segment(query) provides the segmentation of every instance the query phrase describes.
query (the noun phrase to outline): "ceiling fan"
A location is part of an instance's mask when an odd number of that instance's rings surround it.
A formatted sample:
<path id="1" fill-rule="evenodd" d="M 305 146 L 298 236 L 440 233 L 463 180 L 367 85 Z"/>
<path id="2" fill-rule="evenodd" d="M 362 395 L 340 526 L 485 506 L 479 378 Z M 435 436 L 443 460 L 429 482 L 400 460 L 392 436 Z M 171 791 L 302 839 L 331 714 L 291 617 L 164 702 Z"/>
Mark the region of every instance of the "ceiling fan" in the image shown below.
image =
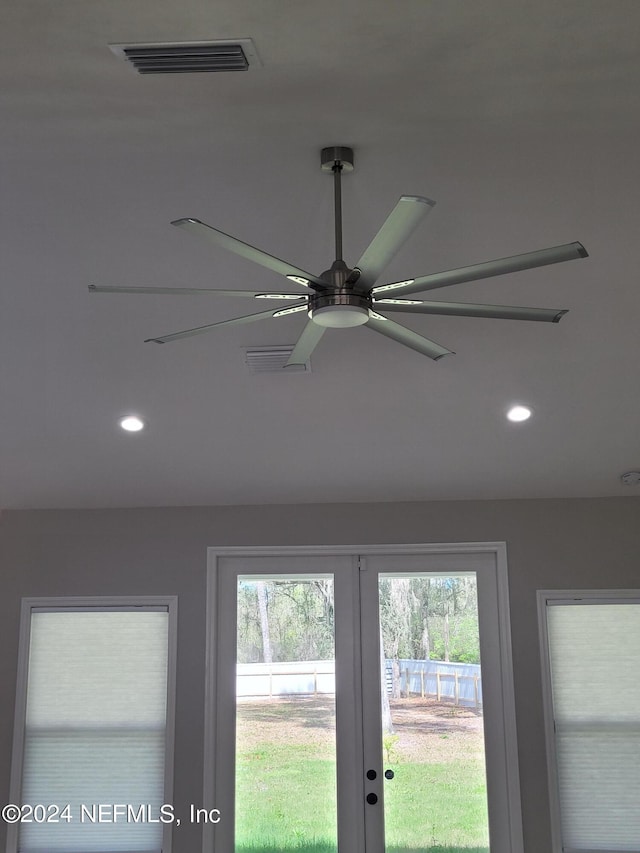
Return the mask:
<path id="1" fill-rule="evenodd" d="M 436 360 L 453 353 L 448 349 L 389 319 L 385 313 L 426 314 L 538 321 L 558 323 L 567 310 L 406 299 L 409 295 L 541 266 L 587 257 L 588 253 L 580 241 L 532 252 L 380 285 L 375 285 L 385 268 L 436 203 L 421 196 L 402 196 L 356 265 L 351 269 L 342 258 L 341 175 L 354 169 L 354 154 L 352 148 L 336 146 L 322 149 L 320 167 L 334 177 L 335 245 L 336 259 L 329 269 L 316 276 L 192 218 L 175 219 L 171 224 L 280 274 L 305 290 L 269 292 L 204 288 L 128 287 L 89 286 L 90 292 L 186 295 L 211 294 L 260 300 L 292 301 L 288 307 L 267 310 L 149 339 L 145 342 L 165 343 L 205 333 L 219 327 L 284 316 L 298 312 L 306 312 L 308 320 L 285 366 L 306 362 L 328 328 L 344 328 L 362 325 Z"/>

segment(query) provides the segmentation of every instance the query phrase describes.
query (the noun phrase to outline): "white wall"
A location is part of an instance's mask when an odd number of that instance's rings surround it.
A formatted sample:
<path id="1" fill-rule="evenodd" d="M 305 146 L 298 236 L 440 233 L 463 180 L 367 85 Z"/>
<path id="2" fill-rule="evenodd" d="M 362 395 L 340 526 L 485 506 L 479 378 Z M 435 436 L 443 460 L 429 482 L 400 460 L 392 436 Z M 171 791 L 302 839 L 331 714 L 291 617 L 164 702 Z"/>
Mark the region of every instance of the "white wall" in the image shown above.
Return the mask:
<path id="1" fill-rule="evenodd" d="M 177 594 L 179 598 L 175 804 L 179 810 L 201 802 L 205 648 L 205 599 L 206 553 L 207 546 L 418 543 L 425 542 L 507 541 L 525 843 L 526 853 L 540 853 L 550 848 L 535 590 L 539 588 L 632 588 L 640 586 L 640 497 L 607 499 L 366 504 L 69 511 L 9 511 L 0 517 L 0 784 L 0 801 L 7 802 L 10 764 L 20 599 L 24 596 L 128 594 Z M 199 849 L 199 828 L 186 824 L 175 831 L 175 853 Z"/>

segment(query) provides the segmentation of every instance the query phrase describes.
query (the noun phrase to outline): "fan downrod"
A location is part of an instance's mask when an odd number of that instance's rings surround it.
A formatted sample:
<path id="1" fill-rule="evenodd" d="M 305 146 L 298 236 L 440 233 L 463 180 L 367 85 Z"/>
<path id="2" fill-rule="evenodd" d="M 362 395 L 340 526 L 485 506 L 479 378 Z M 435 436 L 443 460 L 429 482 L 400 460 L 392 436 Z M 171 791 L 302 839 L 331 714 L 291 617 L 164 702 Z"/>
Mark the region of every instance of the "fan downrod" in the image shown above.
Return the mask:
<path id="1" fill-rule="evenodd" d="M 343 171 L 352 172 L 354 167 L 354 154 L 352 148 L 340 146 L 322 148 L 321 157 L 321 171 L 334 173 L 334 199 L 336 259 L 329 270 L 325 270 L 319 277 L 328 283 L 328 289 L 310 294 L 308 304 L 308 316 L 317 324 L 325 327 L 346 328 L 363 324 L 368 321 L 372 304 L 371 294 L 356 293 L 353 286 L 360 276 L 360 270 L 349 268 L 342 258 L 342 227 L 341 176 Z"/>

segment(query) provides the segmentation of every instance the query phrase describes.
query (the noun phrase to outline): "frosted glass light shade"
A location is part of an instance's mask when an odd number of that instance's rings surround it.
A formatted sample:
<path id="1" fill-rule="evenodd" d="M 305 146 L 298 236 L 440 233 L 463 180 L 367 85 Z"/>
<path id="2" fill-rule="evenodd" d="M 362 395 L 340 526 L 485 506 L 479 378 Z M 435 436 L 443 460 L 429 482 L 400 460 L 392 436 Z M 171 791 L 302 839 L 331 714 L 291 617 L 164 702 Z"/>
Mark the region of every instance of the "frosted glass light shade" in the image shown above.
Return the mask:
<path id="1" fill-rule="evenodd" d="M 353 327 L 365 324 L 369 318 L 369 313 L 367 309 L 359 306 L 351 305 L 331 305 L 311 310 L 309 315 L 312 320 L 319 325 L 332 328 L 346 328 Z"/>

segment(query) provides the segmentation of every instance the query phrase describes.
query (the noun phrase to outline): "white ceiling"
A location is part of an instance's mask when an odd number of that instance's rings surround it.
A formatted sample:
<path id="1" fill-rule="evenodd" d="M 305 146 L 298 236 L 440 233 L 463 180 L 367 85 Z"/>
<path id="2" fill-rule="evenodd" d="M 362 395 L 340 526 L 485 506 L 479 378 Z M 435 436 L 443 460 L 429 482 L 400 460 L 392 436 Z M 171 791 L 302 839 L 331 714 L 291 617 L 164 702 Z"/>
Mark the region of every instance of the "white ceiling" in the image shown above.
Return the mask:
<path id="1" fill-rule="evenodd" d="M 640 291 L 637 272 L 640 100 L 640 4 L 635 0 L 541 0 L 527 5 L 506 0 L 350 0 L 216 0 L 4 0 L 1 13 L 0 162 L 0 506 L 22 508 L 634 495 L 618 478 L 640 464 L 640 400 L 638 389 Z M 316 349 L 310 374 L 251 375 L 244 362 L 244 347 L 294 343 L 304 323 L 302 315 L 233 327 L 162 346 L 142 343 L 147 338 L 247 313 L 247 302 L 225 298 L 88 295 L 88 284 L 274 289 L 282 286 L 279 276 L 169 226 L 176 217 L 195 217 L 317 274 L 333 261 L 332 182 L 319 168 L 320 149 L 331 144 L 354 147 L 357 169 L 343 180 L 346 261 L 354 264 L 401 194 L 429 195 L 438 205 L 386 271 L 388 281 L 581 240 L 590 258 L 437 291 L 433 298 L 571 309 L 560 325 L 447 317 L 420 317 L 400 321 L 458 353 L 437 363 L 366 329 L 330 330 Z M 252 37 L 263 65 L 246 73 L 141 76 L 108 49 L 108 44 Z M 535 416 L 524 426 L 507 424 L 503 411 L 514 400 L 532 404 Z M 128 436 L 116 427 L 118 417 L 132 410 L 148 419 L 146 433 Z"/>

